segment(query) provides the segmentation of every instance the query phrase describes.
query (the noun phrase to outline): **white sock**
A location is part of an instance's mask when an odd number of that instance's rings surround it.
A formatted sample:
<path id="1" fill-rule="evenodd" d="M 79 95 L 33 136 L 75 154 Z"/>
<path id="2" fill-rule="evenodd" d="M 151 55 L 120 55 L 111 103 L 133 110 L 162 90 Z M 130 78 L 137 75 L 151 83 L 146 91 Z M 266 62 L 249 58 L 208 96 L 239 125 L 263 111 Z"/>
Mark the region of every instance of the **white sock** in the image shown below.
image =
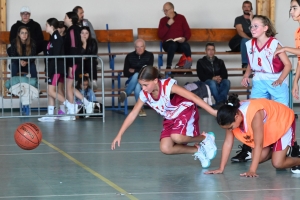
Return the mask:
<path id="1" fill-rule="evenodd" d="M 48 113 L 49 115 L 53 115 L 54 113 L 54 106 L 48 106 Z"/>
<path id="2" fill-rule="evenodd" d="M 89 102 L 90 103 L 85 97 L 82 101 L 85 106 L 88 106 Z"/>
<path id="3" fill-rule="evenodd" d="M 60 105 L 60 110 L 64 112 L 65 113 L 66 113 L 65 106 L 66 105 Z"/>

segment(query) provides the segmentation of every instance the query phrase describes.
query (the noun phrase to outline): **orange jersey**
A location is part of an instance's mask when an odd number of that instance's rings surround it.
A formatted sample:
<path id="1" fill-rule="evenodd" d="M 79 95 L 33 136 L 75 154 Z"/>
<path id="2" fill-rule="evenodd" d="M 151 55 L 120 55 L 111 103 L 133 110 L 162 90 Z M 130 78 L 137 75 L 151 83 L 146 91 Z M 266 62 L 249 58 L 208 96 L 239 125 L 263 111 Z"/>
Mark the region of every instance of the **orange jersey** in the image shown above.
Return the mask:
<path id="1" fill-rule="evenodd" d="M 295 117 L 293 110 L 286 106 L 280 103 L 276 102 L 272 100 L 265 99 L 253 99 L 241 102 L 241 105 L 239 109 L 242 113 L 244 117 L 243 123 L 244 127 L 242 128 L 236 128 L 232 131 L 235 137 L 243 143 L 253 148 L 254 148 L 254 140 L 252 126 L 252 122 L 255 115 L 258 111 L 263 110 L 265 114 L 264 115 L 264 136 L 263 147 L 269 146 L 279 140 L 288 130 L 291 127 Z"/>
<path id="2" fill-rule="evenodd" d="M 300 49 L 300 28 L 298 28 L 295 32 L 294 36 L 295 38 L 295 47 Z M 296 55 L 298 56 L 298 62 L 300 62 L 300 55 Z"/>

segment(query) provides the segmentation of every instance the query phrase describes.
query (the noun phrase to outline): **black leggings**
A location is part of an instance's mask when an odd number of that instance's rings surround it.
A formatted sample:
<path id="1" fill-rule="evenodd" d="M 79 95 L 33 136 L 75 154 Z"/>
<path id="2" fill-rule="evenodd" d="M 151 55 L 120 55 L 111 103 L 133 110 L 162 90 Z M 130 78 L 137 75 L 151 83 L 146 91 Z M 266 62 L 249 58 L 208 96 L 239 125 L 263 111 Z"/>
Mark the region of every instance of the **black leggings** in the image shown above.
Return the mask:
<path id="1" fill-rule="evenodd" d="M 176 52 L 180 53 L 184 53 L 186 57 L 191 57 L 191 50 L 190 45 L 186 42 L 181 43 L 172 41 L 167 41 L 169 42 L 163 42 L 163 48 L 166 53 L 167 51 L 167 66 L 172 66 L 172 61 Z"/>

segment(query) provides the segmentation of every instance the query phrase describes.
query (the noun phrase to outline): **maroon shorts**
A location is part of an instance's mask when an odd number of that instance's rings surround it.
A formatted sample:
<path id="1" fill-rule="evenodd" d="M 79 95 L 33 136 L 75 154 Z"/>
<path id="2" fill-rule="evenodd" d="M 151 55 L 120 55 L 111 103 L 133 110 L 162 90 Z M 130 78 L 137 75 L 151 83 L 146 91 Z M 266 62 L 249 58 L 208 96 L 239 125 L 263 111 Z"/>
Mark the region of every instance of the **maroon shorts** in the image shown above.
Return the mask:
<path id="1" fill-rule="evenodd" d="M 295 141 L 296 136 L 295 135 L 296 125 L 295 120 L 294 120 L 289 130 L 276 142 L 272 145 L 271 146 L 273 147 L 273 151 L 280 151 L 284 150 L 287 146 L 293 146 Z"/>
<path id="2" fill-rule="evenodd" d="M 187 108 L 183 111 L 174 119 L 164 119 L 163 124 L 163 129 L 161 133 L 160 139 L 167 137 L 170 137 L 171 134 L 179 134 L 187 136 L 194 137 L 200 135 L 199 130 L 199 126 L 198 122 L 199 120 L 199 116 L 198 109 L 196 105 L 194 105 Z"/>

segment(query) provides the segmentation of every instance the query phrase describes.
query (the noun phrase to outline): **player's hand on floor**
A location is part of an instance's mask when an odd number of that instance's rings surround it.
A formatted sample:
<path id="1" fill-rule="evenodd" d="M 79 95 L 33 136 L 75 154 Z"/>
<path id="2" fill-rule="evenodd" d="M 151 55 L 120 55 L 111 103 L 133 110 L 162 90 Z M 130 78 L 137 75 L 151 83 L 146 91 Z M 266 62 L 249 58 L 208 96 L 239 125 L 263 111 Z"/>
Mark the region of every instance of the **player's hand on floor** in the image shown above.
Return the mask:
<path id="1" fill-rule="evenodd" d="M 113 141 L 111 145 L 111 150 L 114 150 L 116 146 L 116 142 L 119 148 L 120 147 L 121 137 L 122 136 L 117 136 Z"/>
<path id="2" fill-rule="evenodd" d="M 218 169 L 216 170 L 212 170 L 204 172 L 204 174 L 222 174 L 223 172 L 223 170 Z"/>
<path id="3" fill-rule="evenodd" d="M 240 174 L 240 176 L 245 177 L 252 177 L 250 178 L 254 177 L 258 177 L 259 176 L 255 173 L 257 172 L 251 172 L 250 171 Z"/>

